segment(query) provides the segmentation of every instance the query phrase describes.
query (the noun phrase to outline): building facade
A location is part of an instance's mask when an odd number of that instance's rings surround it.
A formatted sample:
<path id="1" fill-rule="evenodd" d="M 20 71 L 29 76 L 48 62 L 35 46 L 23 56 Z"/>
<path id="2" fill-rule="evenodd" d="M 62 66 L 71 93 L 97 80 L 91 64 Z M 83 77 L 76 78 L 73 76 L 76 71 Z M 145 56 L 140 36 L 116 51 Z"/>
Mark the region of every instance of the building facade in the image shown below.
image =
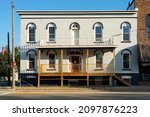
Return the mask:
<path id="1" fill-rule="evenodd" d="M 141 80 L 150 80 L 150 0 L 134 0 L 129 4 L 128 9 L 129 10 L 133 10 L 138 9 L 138 50 L 139 56 L 138 54 L 140 72 L 140 76 Z"/>
<path id="2" fill-rule="evenodd" d="M 138 84 L 138 80 L 139 70 L 137 56 L 137 10 L 131 11 L 17 11 L 20 16 L 21 22 L 21 69 L 20 75 L 23 82 L 30 84 L 34 84 L 38 86 L 43 84 L 68 85 L 73 82 L 77 82 L 77 84 L 82 85 L 106 85 L 119 84 L 119 82 L 126 84 L 131 84 L 135 85 Z"/>

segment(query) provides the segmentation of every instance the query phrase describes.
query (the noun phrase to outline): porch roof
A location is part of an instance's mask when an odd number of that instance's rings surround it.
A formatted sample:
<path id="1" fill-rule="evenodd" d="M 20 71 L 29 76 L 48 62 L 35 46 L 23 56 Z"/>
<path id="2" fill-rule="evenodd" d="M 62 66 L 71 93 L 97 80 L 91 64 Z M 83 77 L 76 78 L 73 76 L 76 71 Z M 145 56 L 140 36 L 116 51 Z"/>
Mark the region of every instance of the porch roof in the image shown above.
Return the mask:
<path id="1" fill-rule="evenodd" d="M 56 46 L 52 45 L 54 46 L 38 46 L 35 48 L 42 49 L 51 49 L 49 48 L 54 49 L 95 49 L 99 48 L 104 49 L 114 49 L 118 47 L 115 45 L 106 45 L 104 46 L 100 45 L 96 45 L 92 46 L 94 45 L 89 46 L 88 44 L 88 46 L 80 45 L 74 46 L 76 45 L 68 45 Z"/>

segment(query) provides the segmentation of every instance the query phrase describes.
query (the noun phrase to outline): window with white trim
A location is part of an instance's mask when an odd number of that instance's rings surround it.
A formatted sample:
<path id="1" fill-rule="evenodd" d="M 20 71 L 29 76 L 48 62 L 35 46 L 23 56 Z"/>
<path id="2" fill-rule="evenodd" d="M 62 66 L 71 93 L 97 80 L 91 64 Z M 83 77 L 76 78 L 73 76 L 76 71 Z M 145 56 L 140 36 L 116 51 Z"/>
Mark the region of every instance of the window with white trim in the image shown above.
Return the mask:
<path id="1" fill-rule="evenodd" d="M 55 54 L 51 53 L 47 56 L 49 56 L 49 68 L 54 69 L 55 69 Z"/>
<path id="2" fill-rule="evenodd" d="M 56 25 L 54 23 L 50 23 L 46 26 L 48 35 L 48 41 L 51 42 L 56 41 Z"/>
<path id="3" fill-rule="evenodd" d="M 96 57 L 96 68 L 98 69 L 102 69 L 103 67 L 103 52 L 102 51 L 98 51 L 95 53 Z"/>
<path id="4" fill-rule="evenodd" d="M 27 35 L 28 41 L 29 42 L 35 42 L 36 36 L 36 25 L 34 23 L 30 23 L 26 26 L 28 37 Z"/>
<path id="5" fill-rule="evenodd" d="M 128 50 L 124 50 L 122 53 L 122 69 L 131 69 L 131 52 Z"/>
<path id="6" fill-rule="evenodd" d="M 29 69 L 35 69 L 35 54 L 29 54 Z"/>
<path id="7" fill-rule="evenodd" d="M 131 27 L 130 23 L 126 22 L 122 23 L 121 25 L 123 36 L 123 41 L 127 42 L 130 41 L 130 33 Z"/>
<path id="8" fill-rule="evenodd" d="M 103 33 L 103 28 L 101 24 L 97 23 L 94 25 L 94 36 L 95 34 L 94 38 L 95 36 L 95 41 L 102 41 Z"/>

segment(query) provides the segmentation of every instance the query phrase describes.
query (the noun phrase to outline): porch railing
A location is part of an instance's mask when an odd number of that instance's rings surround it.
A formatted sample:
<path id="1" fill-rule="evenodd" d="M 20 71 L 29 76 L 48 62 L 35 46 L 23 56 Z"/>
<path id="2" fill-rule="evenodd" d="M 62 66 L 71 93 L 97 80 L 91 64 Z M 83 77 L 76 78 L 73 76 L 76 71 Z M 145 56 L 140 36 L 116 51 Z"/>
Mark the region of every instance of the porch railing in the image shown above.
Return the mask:
<path id="1" fill-rule="evenodd" d="M 56 64 L 52 66 L 54 67 L 49 67 L 52 65 L 46 64 L 41 64 L 39 68 L 39 73 L 42 74 L 48 74 L 59 73 L 63 72 L 64 73 L 83 73 L 81 74 L 90 73 L 114 73 L 115 71 L 113 65 L 114 64 L 102 64 L 102 67 L 96 68 L 96 64 L 66 64 L 60 65 L 62 64 Z"/>
<path id="2" fill-rule="evenodd" d="M 94 39 L 88 38 L 90 39 L 86 39 L 80 38 L 78 41 L 80 42 L 76 43 L 70 38 L 66 39 L 60 38 L 58 39 L 55 40 L 57 41 L 47 41 L 47 39 L 37 39 L 41 41 L 31 42 L 29 42 L 24 45 L 21 46 L 21 49 L 28 49 L 32 48 L 45 47 L 49 47 L 49 46 L 53 47 L 51 46 L 55 47 L 59 47 L 72 46 L 114 46 L 114 44 L 112 40 L 113 39 L 110 39 L 106 38 L 108 39 L 103 39 L 103 41 L 94 41 Z"/>

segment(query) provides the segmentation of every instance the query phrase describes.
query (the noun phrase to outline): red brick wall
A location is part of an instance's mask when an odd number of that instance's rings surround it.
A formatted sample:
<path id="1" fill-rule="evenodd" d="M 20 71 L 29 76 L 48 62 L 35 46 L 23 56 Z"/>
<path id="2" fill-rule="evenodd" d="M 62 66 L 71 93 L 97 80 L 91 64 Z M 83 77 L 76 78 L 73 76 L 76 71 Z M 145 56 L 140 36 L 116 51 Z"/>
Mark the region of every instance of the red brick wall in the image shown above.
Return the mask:
<path id="1" fill-rule="evenodd" d="M 146 25 L 146 15 L 149 14 L 150 14 L 150 0 L 135 0 L 135 5 L 138 9 L 138 43 L 139 45 L 143 44 L 147 44 L 150 45 L 150 39 L 147 39 L 146 36 L 146 27 L 145 29 Z"/>

